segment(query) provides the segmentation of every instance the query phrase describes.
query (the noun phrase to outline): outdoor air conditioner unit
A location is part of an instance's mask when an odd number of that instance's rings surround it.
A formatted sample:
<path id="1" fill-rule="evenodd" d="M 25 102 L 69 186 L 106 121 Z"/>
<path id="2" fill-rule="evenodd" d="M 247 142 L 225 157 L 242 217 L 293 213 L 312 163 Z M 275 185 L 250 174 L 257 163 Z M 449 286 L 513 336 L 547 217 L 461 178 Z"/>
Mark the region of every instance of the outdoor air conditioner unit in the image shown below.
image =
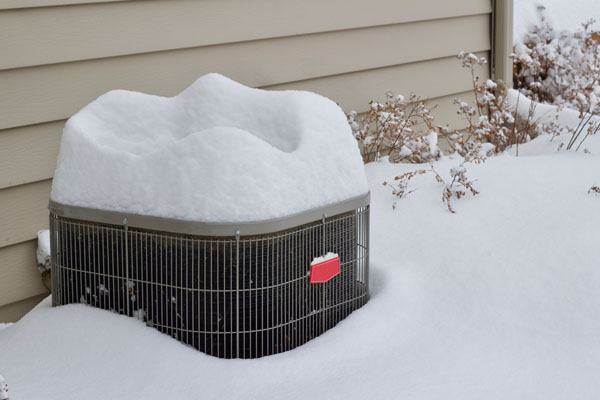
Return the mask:
<path id="1" fill-rule="evenodd" d="M 211 189 L 224 194 L 222 204 L 215 202 L 212 207 L 196 207 L 183 200 L 176 211 L 164 210 L 162 198 L 173 194 L 162 194 L 165 186 L 143 193 L 154 181 L 167 185 L 193 171 L 193 164 L 175 172 L 172 179 L 153 176 L 145 178 L 144 169 L 151 174 L 155 159 L 144 164 L 147 154 L 128 137 L 123 150 L 117 145 L 107 151 L 105 139 L 115 144 L 132 129 L 113 125 L 118 118 L 101 119 L 113 105 L 119 110 L 132 99 L 143 103 L 145 94 L 118 91 L 100 98 L 71 119 L 65 130 L 50 205 L 52 294 L 53 305 L 81 303 L 135 317 L 182 342 L 210 355 L 226 358 L 253 358 L 279 353 L 299 346 L 329 329 L 369 300 L 369 194 L 357 164 L 361 162 L 358 148 L 349 160 L 333 155 L 334 161 L 323 161 L 328 172 L 337 164 L 357 175 L 358 182 L 327 185 L 322 190 L 338 201 L 317 200 L 318 207 L 311 207 L 310 200 L 292 203 L 301 193 L 287 193 L 270 207 L 249 210 L 252 199 L 240 199 L 240 206 L 215 218 L 214 210 L 227 207 L 227 187 L 206 186 L 199 192 L 178 185 L 182 197 L 200 203 L 213 201 Z M 152 101 L 195 100 L 194 105 L 211 94 L 212 89 L 231 98 L 272 93 L 247 88 L 218 75 L 207 75 L 177 97 Z M 223 126 L 223 121 L 192 116 L 190 132 L 209 126 Z M 303 92 L 291 92 L 285 96 L 314 96 L 321 108 L 336 106 L 322 97 Z M 169 158 L 171 150 L 178 151 L 179 143 L 191 134 L 174 139 L 158 159 Z M 289 153 L 298 152 L 298 144 L 289 147 L 273 138 L 265 137 Z M 158 134 L 147 134 L 156 141 L 169 134 L 154 126 Z M 273 130 L 264 119 L 251 129 Z M 269 152 L 282 150 L 267 148 L 265 158 L 269 159 Z M 127 186 L 124 194 L 111 192 Z M 120 166 L 121 159 L 128 160 L 127 168 Z M 349 149 L 351 137 L 344 139 Z M 348 179 L 334 176 L 322 179 Z M 213 135 L 227 135 L 227 130 Z M 105 156 L 115 161 L 101 161 Z M 251 197 L 247 192 L 236 195 Z M 323 182 L 315 182 L 317 190 Z M 310 181 L 305 190 L 312 190 Z M 231 222 L 224 219 L 233 214 Z"/>

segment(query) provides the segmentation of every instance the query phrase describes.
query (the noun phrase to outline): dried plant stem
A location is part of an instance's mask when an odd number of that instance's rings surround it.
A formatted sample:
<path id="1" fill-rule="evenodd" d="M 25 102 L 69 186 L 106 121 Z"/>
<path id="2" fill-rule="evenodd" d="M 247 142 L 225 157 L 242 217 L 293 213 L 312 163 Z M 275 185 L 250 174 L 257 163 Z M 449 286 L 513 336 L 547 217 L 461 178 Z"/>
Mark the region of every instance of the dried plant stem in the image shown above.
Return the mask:
<path id="1" fill-rule="evenodd" d="M 586 112 L 580 120 L 580 121 L 577 127 L 572 133 L 572 135 L 566 148 L 568 150 L 570 150 L 576 142 L 579 137 L 581 133 L 586 127 L 591 119 L 594 115 L 590 112 L 589 115 L 586 120 L 584 115 L 588 112 Z"/>
<path id="2" fill-rule="evenodd" d="M 578 151 L 581 146 L 590 135 L 590 134 L 595 135 L 600 129 L 600 122 L 598 122 L 594 131 L 591 134 L 591 130 L 588 130 L 588 131 L 577 147 L 576 149 L 576 153 Z"/>
<path id="3" fill-rule="evenodd" d="M 517 97 L 515 112 L 515 120 L 512 127 L 511 134 L 513 136 L 515 136 L 518 122 L 519 114 L 518 109 L 519 111 L 519 104 L 521 93 L 520 95 L 520 91 Z M 516 149 L 516 155 L 518 158 L 519 152 L 519 144 L 517 140 Z"/>

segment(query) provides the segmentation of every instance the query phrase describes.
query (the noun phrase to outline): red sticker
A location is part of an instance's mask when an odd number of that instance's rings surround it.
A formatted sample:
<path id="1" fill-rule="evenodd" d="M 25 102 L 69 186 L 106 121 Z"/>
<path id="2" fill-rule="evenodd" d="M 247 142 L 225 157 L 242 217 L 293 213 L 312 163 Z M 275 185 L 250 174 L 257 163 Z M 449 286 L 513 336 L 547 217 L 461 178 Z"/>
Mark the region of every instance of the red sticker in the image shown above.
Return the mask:
<path id="1" fill-rule="evenodd" d="M 310 275 L 310 279 L 309 281 L 311 284 L 316 283 L 324 283 L 330 280 L 336 276 L 340 273 L 340 261 L 339 256 L 336 255 L 335 257 L 317 263 L 313 262 L 311 265 Z"/>

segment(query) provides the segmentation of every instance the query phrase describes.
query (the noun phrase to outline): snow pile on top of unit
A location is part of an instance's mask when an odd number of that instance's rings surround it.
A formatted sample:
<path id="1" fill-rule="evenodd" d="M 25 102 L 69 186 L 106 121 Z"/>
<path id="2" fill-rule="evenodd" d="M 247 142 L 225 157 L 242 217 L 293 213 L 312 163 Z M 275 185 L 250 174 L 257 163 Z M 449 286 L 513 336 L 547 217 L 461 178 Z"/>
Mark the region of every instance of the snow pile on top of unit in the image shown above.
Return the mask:
<path id="1" fill-rule="evenodd" d="M 52 200 L 63 204 L 145 215 L 205 222 L 246 222 L 273 219 L 328 205 L 368 193 L 368 188 L 362 160 L 344 113 L 333 101 L 313 93 L 300 91 L 268 91 L 249 88 L 218 74 L 207 74 L 176 96 L 168 98 L 121 90 L 110 91 L 88 105 L 68 120 L 64 130 L 51 195 Z"/>

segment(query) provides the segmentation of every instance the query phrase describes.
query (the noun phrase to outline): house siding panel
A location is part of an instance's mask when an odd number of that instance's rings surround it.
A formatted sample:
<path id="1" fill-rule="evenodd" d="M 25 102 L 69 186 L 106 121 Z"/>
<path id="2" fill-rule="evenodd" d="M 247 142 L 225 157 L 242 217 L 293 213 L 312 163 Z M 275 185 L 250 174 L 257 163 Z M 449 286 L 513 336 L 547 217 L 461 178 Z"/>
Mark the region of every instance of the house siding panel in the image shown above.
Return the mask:
<path id="1" fill-rule="evenodd" d="M 371 0 L 367 2 L 360 0 L 255 0 L 251 2 L 244 0 L 163 0 L 88 4 L 59 7 L 47 7 L 7 10 L 0 14 L 0 69 L 157 51 L 219 44 L 269 38 L 436 19 L 458 16 L 491 13 L 490 0 Z"/>
<path id="2" fill-rule="evenodd" d="M 217 71 L 250 86 L 259 87 L 403 64 L 454 56 L 464 49 L 471 51 L 485 51 L 490 49 L 489 36 L 480 34 L 489 26 L 489 14 L 439 20 L 307 35 L 247 42 L 82 61 L 0 71 L 0 108 L 6 115 L 0 122 L 0 129 L 57 120 L 66 118 L 106 91 L 116 88 L 140 91 L 169 96 L 177 93 L 203 74 Z M 447 33 L 438 38 L 432 33 L 439 29 Z"/>
<path id="3" fill-rule="evenodd" d="M 4 247 L 0 253 L 0 282 L 2 282 L 2 289 L 0 292 L 0 304 L 6 305 L 38 295 L 47 294 L 48 290 L 44 287 L 40 278 L 40 274 L 35 266 L 36 250 L 36 240 L 31 240 L 12 246 Z M 2 315 L 0 312 L 0 319 Z"/>

